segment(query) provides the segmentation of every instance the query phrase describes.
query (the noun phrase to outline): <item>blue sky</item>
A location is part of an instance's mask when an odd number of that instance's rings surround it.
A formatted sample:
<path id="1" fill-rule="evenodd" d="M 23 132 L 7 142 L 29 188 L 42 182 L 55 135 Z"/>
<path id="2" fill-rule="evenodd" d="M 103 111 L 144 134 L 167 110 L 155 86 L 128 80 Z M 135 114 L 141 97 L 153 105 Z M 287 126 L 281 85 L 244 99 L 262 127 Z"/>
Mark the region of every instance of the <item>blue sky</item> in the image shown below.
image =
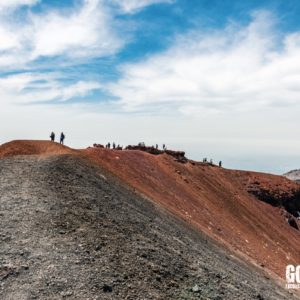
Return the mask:
<path id="1" fill-rule="evenodd" d="M 111 0 L 0 0 L 0 99 L 2 106 L 0 113 L 0 122 L 3 129 L 0 142 L 16 139 L 46 139 L 51 131 L 66 131 L 68 145 L 75 147 L 86 147 L 94 142 L 103 143 L 114 140 L 124 145 L 143 141 L 148 144 L 165 143 L 170 147 L 185 150 L 191 158 L 200 159 L 207 157 L 224 161 L 224 165 L 229 167 L 281 173 L 300 166 L 299 116 L 300 78 L 300 2 L 295 0 L 241 1 L 233 0 Z"/>

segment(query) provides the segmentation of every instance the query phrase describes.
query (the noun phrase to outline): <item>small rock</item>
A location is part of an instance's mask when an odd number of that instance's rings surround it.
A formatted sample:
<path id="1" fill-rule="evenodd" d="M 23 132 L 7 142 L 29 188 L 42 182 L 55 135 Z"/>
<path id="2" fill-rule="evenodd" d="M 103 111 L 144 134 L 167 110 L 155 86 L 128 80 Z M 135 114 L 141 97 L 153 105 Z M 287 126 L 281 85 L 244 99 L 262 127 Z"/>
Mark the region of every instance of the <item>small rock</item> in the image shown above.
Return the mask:
<path id="1" fill-rule="evenodd" d="M 73 295 L 73 291 L 69 290 L 68 291 L 64 291 L 59 294 L 63 297 L 68 297 Z"/>
<path id="2" fill-rule="evenodd" d="M 105 177 L 103 174 L 102 174 L 99 176 L 106 181 L 107 181 L 106 175 Z"/>
<path id="3" fill-rule="evenodd" d="M 192 291 L 192 292 L 196 293 L 199 293 L 201 291 L 199 286 L 197 284 L 193 286 Z"/>
<path id="4" fill-rule="evenodd" d="M 104 292 L 112 292 L 113 288 L 112 290 L 112 286 L 105 284 L 104 284 L 102 288 Z"/>
<path id="5" fill-rule="evenodd" d="M 22 269 L 27 270 L 29 269 L 29 266 L 25 264 L 21 266 Z"/>

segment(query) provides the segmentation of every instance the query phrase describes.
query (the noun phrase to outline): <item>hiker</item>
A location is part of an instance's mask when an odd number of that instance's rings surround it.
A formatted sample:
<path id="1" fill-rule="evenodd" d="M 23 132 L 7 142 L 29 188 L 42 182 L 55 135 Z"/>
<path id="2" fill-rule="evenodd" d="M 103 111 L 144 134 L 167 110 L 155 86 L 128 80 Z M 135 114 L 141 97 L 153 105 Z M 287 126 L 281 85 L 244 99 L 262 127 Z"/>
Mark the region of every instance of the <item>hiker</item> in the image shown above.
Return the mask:
<path id="1" fill-rule="evenodd" d="M 221 169 L 222 165 L 222 161 L 219 161 L 219 166 Z"/>
<path id="2" fill-rule="evenodd" d="M 51 132 L 50 137 L 52 142 L 56 141 L 55 140 L 55 133 L 53 132 Z"/>
<path id="3" fill-rule="evenodd" d="M 111 145 L 109 141 L 106 147 L 108 149 L 110 149 Z"/>
<path id="4" fill-rule="evenodd" d="M 116 145 L 114 141 L 113 143 L 113 149 L 117 148 L 116 147 Z"/>
<path id="5" fill-rule="evenodd" d="M 158 145 L 157 143 L 155 148 L 158 149 Z"/>
<path id="6" fill-rule="evenodd" d="M 63 132 L 62 131 L 60 138 L 60 144 L 62 144 L 63 146 L 64 142 L 65 136 Z"/>
<path id="7" fill-rule="evenodd" d="M 166 147 L 164 143 L 163 146 L 163 150 L 166 150 Z"/>

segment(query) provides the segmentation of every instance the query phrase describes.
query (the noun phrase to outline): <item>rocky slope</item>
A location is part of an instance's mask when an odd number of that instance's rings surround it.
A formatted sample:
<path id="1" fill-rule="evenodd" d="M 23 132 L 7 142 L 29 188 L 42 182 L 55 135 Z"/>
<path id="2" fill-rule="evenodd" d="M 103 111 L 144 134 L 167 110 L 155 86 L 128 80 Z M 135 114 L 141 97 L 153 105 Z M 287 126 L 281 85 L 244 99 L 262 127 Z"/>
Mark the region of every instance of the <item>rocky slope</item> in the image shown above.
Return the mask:
<path id="1" fill-rule="evenodd" d="M 283 289 L 284 283 L 274 273 L 284 278 L 285 263 L 299 263 L 299 232 L 287 222 L 287 214 L 292 215 L 277 197 L 296 203 L 298 199 L 293 196 L 299 185 L 282 177 L 250 172 L 232 171 L 190 161 L 183 163 L 166 154 L 156 156 L 138 151 L 117 151 L 102 149 L 75 150 L 48 142 L 18 141 L 0 146 L 0 299 L 130 299 L 290 299 L 298 296 Z M 261 195 L 265 189 L 272 200 L 267 203 Z"/>
<path id="2" fill-rule="evenodd" d="M 1 205 L 0 234 L 0 299 L 7 299 L 199 299 L 288 299 L 292 296 L 276 285 L 272 281 L 216 245 L 206 237 L 188 227 L 184 223 L 140 196 L 127 189 L 103 170 L 91 166 L 79 158 L 68 155 L 42 157 L 19 157 L 0 160 L 0 201 Z"/>

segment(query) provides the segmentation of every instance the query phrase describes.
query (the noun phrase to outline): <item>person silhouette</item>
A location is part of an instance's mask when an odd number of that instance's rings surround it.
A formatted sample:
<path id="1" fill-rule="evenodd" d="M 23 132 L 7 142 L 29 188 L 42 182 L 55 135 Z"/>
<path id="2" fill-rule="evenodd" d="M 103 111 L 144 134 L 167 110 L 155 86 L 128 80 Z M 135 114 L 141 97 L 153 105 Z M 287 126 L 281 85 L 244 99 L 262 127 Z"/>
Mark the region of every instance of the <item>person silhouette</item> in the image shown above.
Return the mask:
<path id="1" fill-rule="evenodd" d="M 55 133 L 52 131 L 50 135 L 50 138 L 53 143 L 55 140 Z"/>
<path id="2" fill-rule="evenodd" d="M 62 144 L 63 146 L 64 142 L 65 136 L 63 132 L 62 131 L 60 138 L 60 144 Z"/>

